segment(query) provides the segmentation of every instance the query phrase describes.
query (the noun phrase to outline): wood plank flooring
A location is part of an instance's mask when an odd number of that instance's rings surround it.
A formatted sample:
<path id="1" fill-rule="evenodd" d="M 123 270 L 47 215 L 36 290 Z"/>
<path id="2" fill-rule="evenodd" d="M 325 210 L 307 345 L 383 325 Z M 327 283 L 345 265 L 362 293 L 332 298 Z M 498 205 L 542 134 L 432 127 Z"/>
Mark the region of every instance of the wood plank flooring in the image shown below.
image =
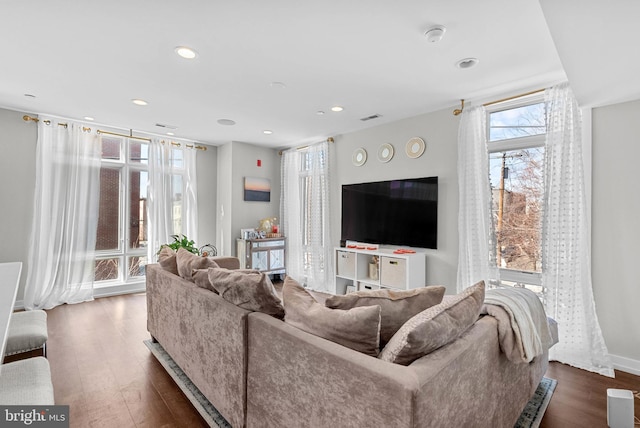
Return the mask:
<path id="1" fill-rule="evenodd" d="M 48 311 L 49 339 L 47 346 L 48 357 L 51 367 L 56 403 L 70 405 L 70 427 L 206 427 L 205 423 L 173 381 L 142 342 L 149 337 L 146 327 L 146 298 L 144 294 L 134 294 L 96 299 L 92 302 L 60 306 Z M 640 391 L 640 377 L 617 371 L 615 380 L 557 363 L 552 363 L 546 375 L 559 381 L 542 423 L 541 428 L 606 427 L 606 388 L 618 388 Z M 635 399 L 635 414 L 640 417 L 640 400 Z"/>

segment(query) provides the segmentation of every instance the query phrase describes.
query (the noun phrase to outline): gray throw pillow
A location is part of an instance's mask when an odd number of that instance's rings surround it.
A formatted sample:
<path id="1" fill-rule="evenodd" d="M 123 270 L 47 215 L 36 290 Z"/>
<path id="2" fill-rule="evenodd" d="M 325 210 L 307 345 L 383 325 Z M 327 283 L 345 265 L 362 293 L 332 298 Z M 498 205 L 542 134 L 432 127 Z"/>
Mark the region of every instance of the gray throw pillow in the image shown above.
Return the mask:
<path id="1" fill-rule="evenodd" d="M 183 248 L 179 248 L 176 254 L 177 269 L 179 276 L 190 281 L 194 282 L 193 275 L 193 271 L 199 269 L 218 268 L 219 266 L 212 258 L 202 257 L 192 253 Z"/>
<path id="2" fill-rule="evenodd" d="M 240 307 L 248 310 L 260 312 L 280 318 L 284 317 L 284 310 L 281 300 L 277 295 L 274 287 L 268 275 L 255 270 L 230 270 L 222 268 L 213 268 L 208 270 L 208 276 L 211 286 L 220 294 L 222 298 Z"/>
<path id="3" fill-rule="evenodd" d="M 163 269 L 176 275 L 178 275 L 178 271 L 175 251 L 171 248 L 167 246 L 163 246 L 160 250 L 158 257 L 158 261 L 160 265 Z"/>
<path id="4" fill-rule="evenodd" d="M 481 281 L 450 298 L 444 299 L 442 303 L 427 309 L 408 320 L 391 339 L 381 352 L 379 358 L 385 361 L 406 365 L 423 356 L 455 340 L 477 321 L 484 301 L 485 283 Z"/>
<path id="5" fill-rule="evenodd" d="M 328 307 L 334 309 L 350 309 L 356 307 L 380 305 L 381 309 L 381 319 L 380 342 L 383 347 L 391 338 L 410 318 L 428 308 L 438 304 L 442 301 L 446 288 L 442 286 L 430 286 L 422 288 L 409 290 L 391 290 L 387 289 L 359 291 L 345 295 L 338 295 L 329 297 L 324 304 Z"/>
<path id="6" fill-rule="evenodd" d="M 377 356 L 379 351 L 380 311 L 380 306 L 357 307 L 349 310 L 335 309 L 330 309 L 319 303 L 295 280 L 286 276 L 283 287 L 283 299 L 285 311 L 285 322 L 311 334 L 318 336 L 371 356 Z"/>

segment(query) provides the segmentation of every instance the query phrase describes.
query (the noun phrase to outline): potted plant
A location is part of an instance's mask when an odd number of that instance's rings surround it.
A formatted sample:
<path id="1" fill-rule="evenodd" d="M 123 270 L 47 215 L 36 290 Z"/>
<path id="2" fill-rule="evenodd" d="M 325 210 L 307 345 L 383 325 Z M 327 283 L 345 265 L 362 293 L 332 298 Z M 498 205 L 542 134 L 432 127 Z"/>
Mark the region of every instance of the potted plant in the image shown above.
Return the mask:
<path id="1" fill-rule="evenodd" d="M 168 244 L 161 245 L 159 250 L 158 250 L 157 254 L 159 254 L 162 248 L 166 246 L 176 251 L 180 248 L 183 248 L 192 253 L 197 255 L 201 255 L 199 249 L 195 247 L 195 243 L 193 240 L 189 240 L 186 236 L 182 234 L 183 235 L 170 235 L 175 240 Z"/>

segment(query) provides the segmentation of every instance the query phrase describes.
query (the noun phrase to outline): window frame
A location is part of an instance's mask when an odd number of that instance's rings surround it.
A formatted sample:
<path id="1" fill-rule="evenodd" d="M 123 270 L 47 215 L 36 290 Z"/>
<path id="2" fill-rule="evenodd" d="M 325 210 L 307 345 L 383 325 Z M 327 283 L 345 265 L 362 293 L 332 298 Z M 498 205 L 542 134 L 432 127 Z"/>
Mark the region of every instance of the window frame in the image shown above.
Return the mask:
<path id="1" fill-rule="evenodd" d="M 508 151 L 521 150 L 540 147 L 544 148 L 546 140 L 547 132 L 535 135 L 502 139 L 493 141 L 490 140 L 491 130 L 491 115 L 494 113 L 515 109 L 544 102 L 544 93 L 535 94 L 517 98 L 485 107 L 486 119 L 486 136 L 488 156 L 486 161 L 489 163 L 492 154 Z M 540 272 L 528 271 L 496 266 L 498 273 L 498 278 L 495 278 L 498 284 L 502 285 L 503 281 L 512 282 L 517 286 L 522 286 L 529 285 L 541 289 L 542 283 L 542 266 Z M 493 232 L 493 238 L 489 244 L 490 245 L 491 263 L 496 264 L 497 259 L 495 239 L 496 237 L 495 223 L 492 228 Z"/>
<path id="2" fill-rule="evenodd" d="M 129 195 L 131 188 L 131 172 L 147 172 L 147 184 L 148 186 L 149 174 L 149 163 L 133 162 L 130 158 L 130 143 L 140 143 L 139 140 L 109 135 L 109 139 L 120 141 L 120 154 L 119 159 L 101 159 L 101 169 L 105 167 L 120 171 L 118 200 L 119 204 L 118 217 L 118 249 L 95 250 L 95 263 L 101 260 L 118 259 L 118 274 L 117 278 L 105 280 L 94 280 L 94 288 L 102 288 L 145 282 L 145 275 L 131 276 L 129 262 L 132 257 L 147 257 L 147 247 L 130 248 L 131 231 L 129 226 L 132 207 Z M 141 144 L 151 144 L 146 141 Z"/>

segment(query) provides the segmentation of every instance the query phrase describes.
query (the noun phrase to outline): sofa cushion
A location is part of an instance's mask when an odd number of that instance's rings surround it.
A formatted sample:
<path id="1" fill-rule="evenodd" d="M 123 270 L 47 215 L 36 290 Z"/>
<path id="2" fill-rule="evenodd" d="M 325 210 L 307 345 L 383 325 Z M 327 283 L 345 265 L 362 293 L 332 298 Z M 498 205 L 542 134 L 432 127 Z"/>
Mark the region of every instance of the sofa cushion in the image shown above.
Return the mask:
<path id="1" fill-rule="evenodd" d="M 348 310 L 336 309 L 331 309 L 317 302 L 312 295 L 293 279 L 286 276 L 283 287 L 283 299 L 285 311 L 285 322 L 309 333 L 326 339 L 371 356 L 377 356 L 379 351 L 379 337 L 381 317 L 381 310 L 379 306 L 356 307 Z"/>
<path id="2" fill-rule="evenodd" d="M 222 298 L 240 307 L 248 310 L 260 312 L 280 318 L 284 317 L 284 310 L 281 300 L 277 295 L 274 287 L 268 275 L 255 270 L 232 270 L 221 268 L 212 268 L 208 270 L 208 276 L 211 286 L 220 294 Z"/>
<path id="3" fill-rule="evenodd" d="M 193 282 L 193 271 L 199 269 L 217 268 L 220 266 L 211 258 L 199 256 L 190 252 L 184 248 L 180 248 L 176 254 L 177 267 L 179 276 Z"/>
<path id="4" fill-rule="evenodd" d="M 387 343 L 391 338 L 410 318 L 428 308 L 440 303 L 443 298 L 446 288 L 442 286 L 431 286 L 418 289 L 397 291 L 385 289 L 360 291 L 344 295 L 330 296 L 324 304 L 331 309 L 350 309 L 356 307 L 380 305 L 381 309 L 381 325 L 380 336 L 381 346 Z"/>
<path id="5" fill-rule="evenodd" d="M 444 299 L 442 303 L 427 309 L 416 315 L 406 322 L 391 339 L 381 352 L 379 358 L 385 361 L 406 365 L 419 358 L 451 342 L 456 339 L 477 321 L 484 299 L 485 283 L 481 281 L 454 296 Z"/>
<path id="6" fill-rule="evenodd" d="M 163 269 L 176 275 L 179 275 L 177 265 L 176 256 L 176 252 L 171 248 L 167 246 L 162 246 L 158 255 L 158 261 L 160 265 Z"/>

